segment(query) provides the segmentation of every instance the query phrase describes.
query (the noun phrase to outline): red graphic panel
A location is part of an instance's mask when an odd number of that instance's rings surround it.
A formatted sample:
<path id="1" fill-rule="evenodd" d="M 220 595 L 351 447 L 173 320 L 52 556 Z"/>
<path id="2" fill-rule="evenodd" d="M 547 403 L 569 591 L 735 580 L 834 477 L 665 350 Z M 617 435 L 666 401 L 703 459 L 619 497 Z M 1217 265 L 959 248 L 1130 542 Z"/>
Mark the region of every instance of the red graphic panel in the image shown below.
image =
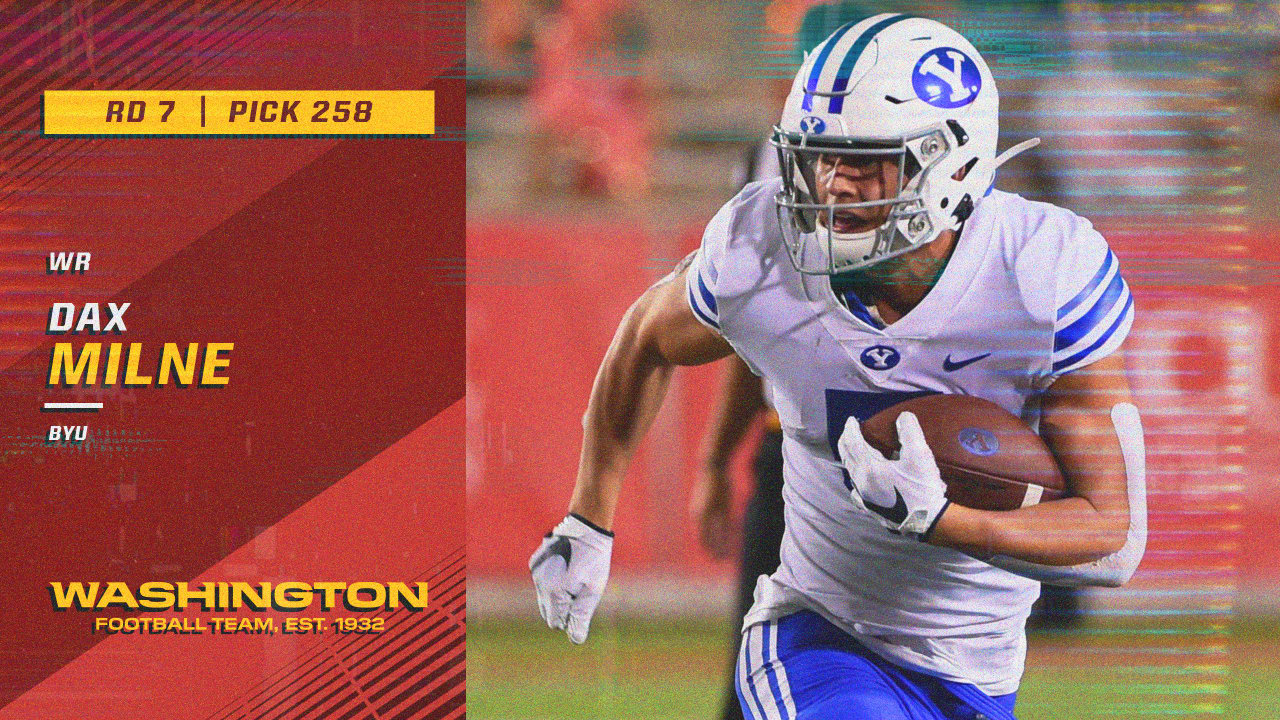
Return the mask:
<path id="1" fill-rule="evenodd" d="M 465 608 L 463 544 L 465 540 L 462 523 L 440 521 L 455 516 L 462 500 L 457 478 L 463 461 L 464 406 L 459 401 L 193 580 L 254 582 L 306 578 L 351 582 L 376 578 L 429 582 L 430 602 L 428 611 L 383 613 L 386 629 L 377 635 L 152 635 L 112 636 L 0 711 L 2 719 L 65 717 L 115 719 L 129 717 L 239 718 L 303 716 L 311 707 L 325 717 L 338 717 L 355 708 L 354 716 L 442 718 L 461 717 Z M 64 621 L 86 636 L 96 613 L 70 613 Z M 316 616 L 310 613 L 240 613 L 246 617 Z M 178 617 L 210 616 L 193 609 Z M 339 610 L 324 616 L 334 618 L 353 615 Z"/>
<path id="2" fill-rule="evenodd" d="M 335 0 L 164 3 L 151 0 L 47 1 L 0 8 L 0 208 L 0 284 L 0 569 L 0 707 L 31 717 L 210 716 L 232 706 L 244 717 L 259 711 L 250 688 L 280 673 L 311 684 L 303 652 L 320 646 L 282 637 L 158 637 L 104 639 L 90 632 L 92 613 L 54 612 L 46 587 L 50 581 L 192 581 L 204 572 L 224 579 L 408 581 L 419 577 L 433 583 L 431 611 L 387 615 L 387 635 L 326 639 L 325 689 L 292 710 L 363 707 L 381 717 L 454 717 L 461 714 L 462 544 L 463 289 L 438 273 L 439 262 L 463 257 L 465 101 L 461 67 L 465 13 L 461 3 L 352 3 Z M 436 136 L 416 138 L 47 138 L 40 135 L 40 93 L 47 89 L 426 89 L 436 91 Z M 232 343 L 227 387 L 47 388 L 53 342 L 140 343 L 144 367 L 153 367 L 162 343 Z M 122 334 L 48 336 L 45 329 L 52 302 L 130 303 Z M 92 266 L 85 275 L 46 275 L 49 251 L 92 251 Z M 88 425 L 88 440 L 76 446 L 46 443 L 46 430 L 57 423 Z M 42 402 L 102 401 L 103 410 L 89 414 L 42 413 Z"/>

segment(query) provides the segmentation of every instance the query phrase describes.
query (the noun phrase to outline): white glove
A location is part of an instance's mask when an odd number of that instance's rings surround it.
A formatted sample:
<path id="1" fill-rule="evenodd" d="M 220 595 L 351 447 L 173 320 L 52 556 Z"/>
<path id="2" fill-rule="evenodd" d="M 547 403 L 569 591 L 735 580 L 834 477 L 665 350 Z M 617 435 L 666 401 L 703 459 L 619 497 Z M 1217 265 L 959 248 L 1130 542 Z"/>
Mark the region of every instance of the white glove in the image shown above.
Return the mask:
<path id="1" fill-rule="evenodd" d="M 912 412 L 902 412 L 895 422 L 901 448 L 898 459 L 889 460 L 867 443 L 856 419 L 849 419 L 838 442 L 842 462 L 850 476 L 853 487 L 851 495 L 855 504 L 875 517 L 891 531 L 925 540 L 950 502 L 945 497 L 946 487 L 941 477 L 933 455 L 926 442 L 917 418 Z"/>
<path id="2" fill-rule="evenodd" d="M 552 629 L 565 630 L 572 643 L 581 644 L 586 640 L 591 618 L 600 601 L 609 573 L 613 534 L 595 526 L 576 514 L 570 514 L 546 536 L 538 549 L 530 559 L 529 564 L 542 617 Z"/>

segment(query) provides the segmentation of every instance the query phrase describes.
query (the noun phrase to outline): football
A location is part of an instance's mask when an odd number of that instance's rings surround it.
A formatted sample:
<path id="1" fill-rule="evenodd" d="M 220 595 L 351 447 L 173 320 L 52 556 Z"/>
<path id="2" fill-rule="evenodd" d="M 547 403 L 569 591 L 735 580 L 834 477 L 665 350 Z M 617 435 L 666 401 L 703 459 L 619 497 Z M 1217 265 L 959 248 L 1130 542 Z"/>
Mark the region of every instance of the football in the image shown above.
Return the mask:
<path id="1" fill-rule="evenodd" d="M 947 488 L 947 498 L 960 505 L 983 510 L 1009 510 L 1063 497 L 1066 493 L 1065 483 L 1057 462 L 1042 439 L 1022 420 L 989 401 L 967 395 L 939 394 L 911 399 L 885 409 L 862 423 L 863 434 L 870 445 L 890 457 L 900 449 L 895 423 L 900 412 L 915 412 Z"/>

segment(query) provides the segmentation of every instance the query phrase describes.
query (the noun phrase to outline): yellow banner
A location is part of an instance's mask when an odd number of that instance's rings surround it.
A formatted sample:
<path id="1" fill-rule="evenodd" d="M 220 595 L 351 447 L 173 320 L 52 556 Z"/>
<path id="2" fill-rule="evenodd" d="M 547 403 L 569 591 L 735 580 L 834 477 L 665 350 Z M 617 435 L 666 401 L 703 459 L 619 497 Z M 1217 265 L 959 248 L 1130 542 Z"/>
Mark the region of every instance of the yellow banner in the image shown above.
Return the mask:
<path id="1" fill-rule="evenodd" d="M 399 91 L 269 91 L 51 90 L 44 92 L 43 131 L 46 135 L 425 135 L 434 133 L 434 91 Z"/>

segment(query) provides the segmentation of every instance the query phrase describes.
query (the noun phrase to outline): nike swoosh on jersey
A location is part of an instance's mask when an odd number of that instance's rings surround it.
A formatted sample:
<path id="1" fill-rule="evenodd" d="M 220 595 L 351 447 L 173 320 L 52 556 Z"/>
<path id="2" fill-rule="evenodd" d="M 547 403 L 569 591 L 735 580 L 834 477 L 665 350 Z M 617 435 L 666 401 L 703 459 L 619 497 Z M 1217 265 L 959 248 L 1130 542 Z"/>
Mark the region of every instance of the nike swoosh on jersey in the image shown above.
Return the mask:
<path id="1" fill-rule="evenodd" d="M 943 368 L 945 371 L 950 372 L 960 369 L 985 358 L 992 354 L 989 352 L 966 359 L 957 361 L 952 361 L 950 354 L 944 359 Z"/>
<path id="2" fill-rule="evenodd" d="M 906 519 L 908 512 L 908 508 L 899 490 L 895 488 L 896 500 L 894 506 L 884 506 L 876 504 L 864 498 L 863 503 L 867 509 L 883 517 L 896 525 L 900 525 Z"/>

